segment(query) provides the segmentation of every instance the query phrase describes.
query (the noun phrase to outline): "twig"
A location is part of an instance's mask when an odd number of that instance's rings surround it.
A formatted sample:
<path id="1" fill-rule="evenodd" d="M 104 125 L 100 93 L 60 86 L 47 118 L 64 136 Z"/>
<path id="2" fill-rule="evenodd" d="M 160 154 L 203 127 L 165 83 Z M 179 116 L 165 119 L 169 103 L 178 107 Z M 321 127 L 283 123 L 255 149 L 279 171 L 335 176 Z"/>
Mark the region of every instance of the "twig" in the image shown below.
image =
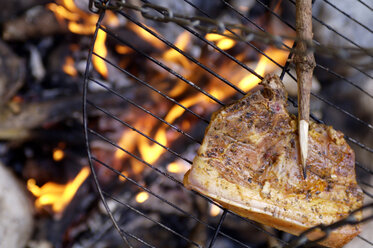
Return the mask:
<path id="1" fill-rule="evenodd" d="M 299 134 L 300 154 L 304 179 L 306 178 L 306 162 L 308 151 L 308 138 L 310 94 L 312 83 L 313 70 L 315 66 L 315 59 L 312 51 L 307 48 L 307 44 L 302 40 L 312 40 L 313 35 L 312 30 L 312 0 L 296 0 L 296 23 L 297 39 L 301 40 L 297 44 L 296 49 L 297 53 L 295 54 L 294 61 L 296 65 L 296 70 L 298 82 L 298 118 L 299 124 L 298 128 Z"/>

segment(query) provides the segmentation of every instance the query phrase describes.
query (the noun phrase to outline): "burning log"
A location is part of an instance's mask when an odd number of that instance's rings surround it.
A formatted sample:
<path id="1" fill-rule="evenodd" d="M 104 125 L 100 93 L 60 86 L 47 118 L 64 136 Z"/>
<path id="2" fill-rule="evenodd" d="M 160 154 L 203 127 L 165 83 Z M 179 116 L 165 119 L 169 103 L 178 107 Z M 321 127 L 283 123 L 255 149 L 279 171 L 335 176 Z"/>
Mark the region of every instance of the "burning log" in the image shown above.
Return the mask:
<path id="1" fill-rule="evenodd" d="M 31 137 L 33 133 L 33 129 L 40 128 L 74 117 L 79 118 L 81 114 L 81 96 L 79 95 L 69 97 L 61 97 L 57 99 L 49 100 L 38 102 L 27 102 L 19 103 L 17 107 L 17 111 L 9 107 L 0 108 L 0 139 L 11 140 L 18 140 L 27 139 Z M 95 104 L 103 106 L 112 106 L 110 107 L 118 106 L 120 100 L 110 97 L 110 93 L 97 92 L 89 96 Z M 98 111 L 91 111 L 89 115 L 103 115 L 103 113 L 97 110 Z M 123 111 L 123 102 L 121 108 Z"/>
<path id="2" fill-rule="evenodd" d="M 53 35 L 55 34 L 68 32 L 67 25 L 60 25 L 54 14 L 49 10 L 41 6 L 37 6 L 29 10 L 22 16 L 16 19 L 5 22 L 3 28 L 3 32 L 2 36 L 5 41 L 24 41 L 33 38 Z"/>

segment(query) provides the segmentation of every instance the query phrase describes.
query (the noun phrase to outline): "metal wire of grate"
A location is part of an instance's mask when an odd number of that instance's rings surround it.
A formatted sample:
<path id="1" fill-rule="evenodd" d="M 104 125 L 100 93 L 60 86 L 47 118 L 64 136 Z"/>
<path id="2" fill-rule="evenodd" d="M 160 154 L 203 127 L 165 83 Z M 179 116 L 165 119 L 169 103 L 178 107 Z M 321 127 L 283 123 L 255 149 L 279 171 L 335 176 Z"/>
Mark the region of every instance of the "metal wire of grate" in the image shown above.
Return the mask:
<path id="1" fill-rule="evenodd" d="M 99 9 L 100 16 L 89 56 L 85 76 L 83 102 L 83 115 L 86 143 L 93 177 L 96 183 L 98 191 L 105 207 L 115 227 L 128 247 L 136 247 L 140 244 L 146 247 L 155 247 L 144 239 L 122 228 L 123 221 L 109 206 L 107 202 L 109 199 L 138 215 L 150 221 L 186 243 L 188 247 L 204 247 L 186 235 L 182 230 L 174 228 L 166 221 L 153 218 L 133 204 L 121 199 L 108 191 L 104 190 L 99 181 L 99 176 L 96 171 L 98 167 L 102 167 L 121 178 L 140 190 L 145 192 L 173 209 L 179 214 L 209 230 L 212 234 L 206 247 L 214 247 L 216 239 L 220 236 L 229 240 L 238 247 L 253 247 L 222 229 L 226 218 L 232 216 L 242 221 L 276 241 L 279 246 L 297 246 L 307 244 L 308 240 L 301 236 L 290 243 L 257 223 L 242 217 L 231 211 L 223 208 L 207 197 L 197 192 L 185 189 L 182 181 L 161 167 L 149 162 L 137 153 L 120 145 L 111 137 L 96 130 L 88 122 L 88 114 L 89 109 L 95 109 L 103 115 L 165 150 L 173 159 L 180 159 L 189 164 L 193 163 L 187 156 L 174 147 L 165 145 L 150 134 L 136 127 L 129 121 L 124 120 L 112 111 L 96 105 L 89 98 L 89 86 L 93 85 L 111 93 L 113 97 L 131 106 L 141 113 L 150 116 L 186 138 L 190 144 L 201 144 L 201 137 L 191 132 L 186 131 L 165 119 L 163 114 L 154 110 L 149 106 L 138 103 L 138 99 L 126 95 L 105 83 L 92 70 L 92 57 L 96 57 L 104 61 L 107 66 L 129 78 L 134 84 L 148 89 L 152 93 L 160 96 L 160 101 L 176 105 L 201 122 L 202 127 L 206 127 L 209 121 L 204 115 L 190 107 L 184 106 L 180 98 L 173 97 L 164 89 L 140 77 L 133 72 L 120 66 L 117 61 L 102 56 L 93 50 L 98 33 L 103 31 L 116 44 L 124 45 L 132 49 L 136 55 L 156 66 L 159 70 L 163 70 L 176 79 L 178 84 L 185 84 L 192 89 L 203 94 L 205 101 L 209 100 L 220 106 L 224 106 L 226 102 L 210 93 L 197 83 L 192 81 L 157 58 L 137 46 L 113 29 L 106 27 L 101 24 L 106 12 L 111 10 Z M 131 177 L 112 165 L 101 160 L 91 149 L 91 140 L 100 140 L 121 151 L 145 166 L 160 177 L 165 178 L 192 195 L 220 209 L 221 213 L 218 221 L 214 224 L 202 218 L 196 213 L 185 210 L 183 206 L 169 200 L 164 196 L 156 192 L 142 182 Z M 207 74 L 234 90 L 240 97 L 247 93 L 223 76 L 210 65 L 201 62 L 193 56 L 179 48 L 170 41 L 144 24 L 136 15 L 132 15 L 124 8 L 113 10 L 116 14 L 150 34 L 156 39 L 162 42 L 167 47 L 176 51 Z M 205 38 L 200 32 L 192 27 L 182 23 L 168 23 L 164 25 L 177 25 L 191 34 L 199 41 L 260 79 L 264 78 L 252 68 Z M 312 96 L 336 111 L 342 113 L 345 117 L 358 125 L 371 131 L 373 126 L 354 113 L 313 92 Z M 291 73 L 289 60 L 283 66 L 253 42 L 249 41 L 243 41 L 244 44 L 250 47 L 259 54 L 266 57 L 281 70 L 281 80 L 286 74 L 296 83 L 296 77 Z M 372 95 L 352 80 L 334 71 L 326 65 L 317 64 L 318 68 L 347 84 L 369 97 L 373 99 Z M 222 4 L 240 19 L 251 24 L 260 31 L 267 33 L 266 29 L 224 0 L 220 0 Z M 345 135 L 345 138 L 358 149 L 362 149 L 369 153 L 373 153 L 373 148 L 356 138 Z M 314 17 L 315 20 L 366 53 L 367 56 L 371 56 L 369 51 L 357 44 L 322 21 Z M 286 21 L 269 6 L 258 0 L 256 2 L 265 8 L 268 13 L 274 16 L 282 23 L 294 30 L 294 26 Z M 373 175 L 373 171 L 371 167 L 362 163 L 357 159 L 356 164 L 363 175 Z M 368 177 L 362 176 L 358 181 L 367 197 L 373 198 L 366 188 L 373 188 L 369 182 L 364 181 Z M 370 29 L 326 0 L 324 1 L 357 24 L 360 25 L 370 33 Z M 189 0 L 183 0 L 199 13 L 207 18 L 213 17 Z M 372 78 L 369 74 L 346 61 L 347 65 L 358 71 L 365 76 Z M 372 240 L 358 236 L 362 240 L 373 247 Z M 239 36 L 234 30 L 229 28 L 224 29 L 234 36 Z M 325 122 L 311 113 L 311 118 L 320 123 Z M 297 108 L 296 100 L 289 97 L 289 102 Z M 362 1 L 356 0 L 361 4 L 372 11 L 371 7 Z M 351 223 L 356 220 L 350 218 L 341 224 Z M 155 8 L 160 14 L 164 14 L 164 8 Z M 327 232 L 336 227 L 325 227 Z M 281 46 L 291 49 L 287 45 L 281 42 Z M 372 215 L 360 221 L 368 221 Z M 150 4 L 144 0 L 143 4 Z M 293 53 L 289 53 L 290 59 Z M 372 204 L 367 206 L 372 208 Z"/>

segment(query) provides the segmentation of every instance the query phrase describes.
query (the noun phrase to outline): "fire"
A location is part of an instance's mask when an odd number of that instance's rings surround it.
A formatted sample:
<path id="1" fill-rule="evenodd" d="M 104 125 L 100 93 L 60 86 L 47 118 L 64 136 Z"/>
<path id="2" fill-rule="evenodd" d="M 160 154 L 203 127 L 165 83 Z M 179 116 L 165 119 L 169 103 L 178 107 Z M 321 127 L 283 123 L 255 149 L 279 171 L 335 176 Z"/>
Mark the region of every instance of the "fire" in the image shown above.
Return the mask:
<path id="1" fill-rule="evenodd" d="M 127 178 L 129 175 L 127 171 L 123 171 L 121 172 L 122 175 L 120 175 L 118 177 L 120 181 L 124 182 L 124 181 L 126 181 L 126 178 L 124 177 L 125 175 Z M 124 176 L 121 176 L 124 175 Z"/>
<path id="2" fill-rule="evenodd" d="M 155 47 L 159 49 L 163 49 L 165 46 L 165 44 L 150 33 L 144 29 L 131 22 L 131 23 L 128 24 L 128 28 L 135 32 L 136 34 L 146 41 L 150 43 Z M 143 24 L 145 27 L 154 32 L 158 34 L 154 29 Z"/>
<path id="3" fill-rule="evenodd" d="M 147 162 L 151 164 L 155 162 L 163 153 L 165 149 L 159 145 L 154 143 L 150 141 L 145 137 L 141 136 L 139 139 L 139 149 L 143 159 Z M 163 126 L 158 129 L 158 130 L 154 138 L 157 142 L 164 146 L 167 146 L 166 128 Z"/>
<path id="4" fill-rule="evenodd" d="M 147 192 L 141 192 L 137 194 L 135 198 L 136 200 L 136 202 L 141 203 L 145 202 L 147 199 L 148 201 L 149 195 Z"/>
<path id="5" fill-rule="evenodd" d="M 57 19 L 63 26 L 67 25 L 68 30 L 73 33 L 83 35 L 90 35 L 94 33 L 96 28 L 96 24 L 98 20 L 98 15 L 89 13 L 82 10 L 76 6 L 74 0 L 60 0 L 55 3 L 51 3 L 47 4 L 47 8 L 51 10 L 55 15 Z M 106 41 L 106 34 L 103 30 L 99 30 L 97 39 L 94 50 L 96 53 L 103 57 L 107 57 L 107 51 L 105 43 Z M 105 78 L 107 78 L 107 69 L 106 65 L 103 60 L 95 56 L 94 55 L 93 61 L 94 68 Z M 119 20 L 113 12 L 107 12 L 105 16 L 104 23 L 112 27 L 115 27 L 119 25 Z M 76 70 L 71 69 L 71 61 L 67 61 L 63 69 L 66 73 L 70 75 L 76 75 Z M 67 60 L 71 60 L 69 57 Z"/>
<path id="6" fill-rule="evenodd" d="M 136 132 L 134 132 L 130 130 L 123 133 L 119 141 L 118 142 L 118 146 L 122 147 L 123 149 L 124 147 L 129 151 L 133 151 L 133 149 L 135 146 L 137 135 L 136 137 Z M 118 148 L 115 152 L 114 157 L 117 159 L 123 159 L 126 154 L 126 153 L 119 149 Z"/>
<path id="7" fill-rule="evenodd" d="M 107 34 L 103 30 L 99 29 L 94 47 L 94 52 L 101 56 L 105 58 L 107 55 L 107 49 L 105 43 Z M 93 65 L 98 72 L 105 78 L 107 78 L 108 74 L 108 70 L 104 60 L 96 56 L 94 56 L 93 55 L 92 60 Z"/>
<path id="8" fill-rule="evenodd" d="M 120 54 L 127 54 L 133 51 L 132 50 L 130 47 L 121 45 L 116 45 L 115 48 L 116 52 Z"/>
<path id="9" fill-rule="evenodd" d="M 207 40 L 215 42 L 218 47 L 223 50 L 227 50 L 233 47 L 236 43 L 236 41 L 223 35 L 214 33 L 207 33 L 205 37 Z M 228 34 L 230 32 L 226 30 L 225 32 L 224 30 L 224 34 Z"/>
<path id="10" fill-rule="evenodd" d="M 65 62 L 65 64 L 63 66 L 63 71 L 67 74 L 73 77 L 75 77 L 77 75 L 77 71 L 74 66 L 74 60 L 71 56 L 67 56 Z"/>
<path id="11" fill-rule="evenodd" d="M 47 8 L 51 10 L 55 15 L 58 20 L 62 23 L 66 21 L 68 29 L 72 32 L 78 34 L 88 35 L 94 33 L 96 23 L 98 19 L 97 15 L 92 15 L 81 10 L 76 6 L 73 0 L 63 0 L 56 3 L 51 3 L 47 5 Z"/>
<path id="12" fill-rule="evenodd" d="M 171 62 L 178 63 L 185 68 L 190 68 L 190 62 L 187 58 L 182 55 L 177 51 L 172 48 L 170 48 L 163 54 L 162 58 L 166 61 Z M 181 34 L 180 34 L 176 40 L 174 45 L 181 50 L 184 51 L 190 41 L 191 37 L 190 33 L 186 31 L 185 31 Z"/>
<path id="13" fill-rule="evenodd" d="M 284 65 L 286 61 L 289 52 L 287 51 L 271 47 L 264 51 L 265 55 L 266 54 L 270 57 L 275 61 L 281 65 Z M 276 69 L 277 65 L 276 65 L 266 57 L 262 55 L 256 67 L 255 72 L 262 76 L 264 76 L 265 73 L 270 72 Z M 246 76 L 239 82 L 238 86 L 243 90 L 248 91 L 257 85 L 260 81 L 258 77 L 253 74 L 250 74 Z M 292 45 L 290 41 L 286 41 L 285 43 L 286 45 L 290 46 Z"/>
<path id="14" fill-rule="evenodd" d="M 183 174 L 186 173 L 190 166 L 188 166 L 184 163 L 181 161 L 176 161 L 167 165 L 167 171 L 171 173 L 179 174 Z"/>
<path id="15" fill-rule="evenodd" d="M 61 213 L 66 207 L 70 202 L 81 185 L 87 178 L 90 174 L 90 170 L 88 167 L 84 167 L 73 180 L 65 185 L 52 182 L 49 182 L 40 187 L 36 185 L 35 179 L 29 179 L 27 182 L 27 187 L 30 192 L 37 198 L 35 202 L 35 206 L 39 209 L 50 205 L 55 213 Z"/>
<path id="16" fill-rule="evenodd" d="M 64 151 L 62 149 L 58 148 L 56 148 L 53 152 L 53 160 L 56 161 L 61 161 L 64 157 Z"/>
<path id="17" fill-rule="evenodd" d="M 132 152 L 138 150 L 143 160 L 150 164 L 154 164 L 164 153 L 166 149 L 131 130 L 124 132 L 118 143 L 121 147 L 127 146 L 126 149 Z M 167 136 L 169 127 L 162 123 L 155 132 L 152 130 L 156 122 L 146 117 L 145 120 L 140 120 L 133 125 L 139 130 L 151 137 L 160 144 L 167 147 L 171 144 Z M 175 64 L 180 65 L 185 69 L 184 75 L 187 79 L 193 76 L 194 65 L 182 55 L 173 49 L 168 49 L 161 55 L 161 59 L 171 65 Z M 243 68 L 233 75 L 240 88 L 247 92 L 261 81 L 253 74 L 246 75 L 248 72 Z M 219 82 L 214 84 L 207 84 L 205 90 L 218 99 L 223 100 L 231 96 L 236 93 L 233 89 L 227 89 L 223 83 Z M 190 108 L 197 104 L 206 107 L 213 101 L 202 93 L 198 93 L 179 100 L 179 103 L 186 108 Z M 255 70 L 260 76 L 273 71 L 278 67 L 264 56 L 261 56 Z M 174 124 L 176 120 L 184 114 L 185 109 L 175 104 L 169 110 L 163 119 L 169 123 Z M 270 47 L 264 52 L 269 56 L 279 63 L 284 65 L 289 52 Z M 174 87 L 167 94 L 172 97 L 180 97 L 187 90 L 188 86 L 178 80 Z M 190 41 L 190 33 L 184 32 L 175 40 L 175 46 L 184 51 Z M 185 166 L 174 161 L 167 166 L 167 171 L 171 173 L 182 173 L 186 171 Z M 209 34 L 205 37 L 215 42 L 231 39 L 224 36 L 215 34 Z M 142 173 L 143 167 L 137 168 L 135 161 L 129 160 L 128 163 L 132 165 L 132 172 L 137 173 Z M 116 160 L 123 159 L 124 153 L 118 149 L 115 153 Z M 141 36 L 151 42 L 155 39 L 153 36 L 142 36 L 145 34 L 150 34 L 143 30 Z M 180 126 L 190 128 L 190 122 Z M 225 72 L 229 73 L 232 71 L 228 68 Z M 138 26 L 131 26 L 137 31 Z M 230 49 L 221 45 L 220 48 Z M 123 50 L 127 53 L 127 47 Z M 286 45 L 291 45 L 289 41 Z"/>
<path id="18" fill-rule="evenodd" d="M 210 216 L 215 217 L 217 216 L 222 212 L 221 208 L 220 208 L 214 204 L 210 204 L 210 207 L 209 212 Z"/>

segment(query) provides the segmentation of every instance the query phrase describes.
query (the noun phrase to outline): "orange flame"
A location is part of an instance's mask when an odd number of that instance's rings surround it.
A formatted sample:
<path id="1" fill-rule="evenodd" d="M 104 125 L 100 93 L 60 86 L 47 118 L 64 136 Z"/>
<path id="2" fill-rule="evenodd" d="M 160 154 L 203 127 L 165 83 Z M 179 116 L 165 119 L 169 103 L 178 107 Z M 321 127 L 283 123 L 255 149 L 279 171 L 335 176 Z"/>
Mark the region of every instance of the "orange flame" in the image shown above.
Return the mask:
<path id="1" fill-rule="evenodd" d="M 30 192 L 37 198 L 35 202 L 35 206 L 39 209 L 43 208 L 44 206 L 51 205 L 52 209 L 55 213 L 61 213 L 66 207 L 70 202 L 81 185 L 86 179 L 89 175 L 90 171 L 88 167 L 84 167 L 73 180 L 65 185 L 59 184 L 53 182 L 49 182 L 40 187 L 36 185 L 35 179 L 29 179 L 27 182 L 27 187 Z"/>
<path id="2" fill-rule="evenodd" d="M 121 45 L 116 45 L 115 48 L 116 52 L 120 54 L 127 54 L 133 51 L 132 50 L 130 47 Z"/>
<path id="3" fill-rule="evenodd" d="M 77 75 L 77 71 L 74 66 L 74 60 L 71 56 L 67 56 L 65 62 L 65 64 L 63 66 L 63 71 L 67 74 L 74 77 L 75 76 Z"/>
<path id="4" fill-rule="evenodd" d="M 126 150 L 133 151 L 138 150 L 143 160 L 150 164 L 154 164 L 166 150 L 161 146 L 130 130 L 124 132 L 118 143 L 121 147 L 127 146 Z M 140 118 L 133 126 L 150 136 L 160 144 L 166 147 L 170 145 L 170 138 L 167 125 L 161 124 L 155 132 L 152 130 L 155 124 L 152 119 L 146 118 Z M 172 49 L 168 49 L 160 56 L 164 61 L 171 65 L 180 65 L 185 69 L 184 76 L 188 79 L 193 77 L 194 70 L 193 64 L 176 51 Z M 245 91 L 249 90 L 261 81 L 255 76 L 251 74 L 247 76 L 247 71 L 241 68 L 234 76 L 238 86 Z M 179 101 L 180 104 L 186 108 L 190 108 L 198 104 L 203 107 L 207 107 L 211 104 L 212 100 L 199 91 L 197 94 L 191 95 Z M 208 84 L 204 89 L 218 99 L 223 100 L 233 95 L 237 92 L 232 89 L 227 90 L 226 85 L 220 82 L 218 83 Z M 255 71 L 260 75 L 274 71 L 278 66 L 264 56 L 261 56 L 257 64 Z M 173 124 L 184 114 L 185 109 L 176 104 L 169 109 L 164 118 L 166 122 Z M 269 48 L 264 52 L 280 64 L 284 64 L 288 55 L 288 51 L 284 51 L 276 48 Z M 188 86 L 183 83 L 177 83 L 167 94 L 173 98 L 182 96 Z M 187 45 L 190 40 L 190 33 L 183 32 L 176 40 L 175 45 L 182 50 L 186 49 Z M 167 171 L 171 173 L 184 173 L 188 168 L 178 162 L 172 162 L 167 167 Z M 143 167 L 138 165 L 139 161 L 132 161 L 130 158 L 129 163 L 132 167 L 132 172 L 137 173 L 142 173 Z M 231 40 L 221 35 L 212 35 L 206 36 L 211 40 L 215 42 L 225 39 Z M 115 160 L 124 159 L 124 153 L 119 150 L 115 152 Z M 153 42 L 154 36 L 143 36 L 142 39 L 149 39 L 149 42 Z M 183 125 L 183 120 L 182 126 L 184 131 L 188 129 L 191 124 Z M 132 28 L 137 31 L 137 25 Z M 229 67 L 225 72 L 230 73 Z M 214 207 L 212 211 L 218 211 Z M 124 48 L 125 52 L 127 52 L 127 48 Z"/>
<path id="5" fill-rule="evenodd" d="M 135 32 L 136 34 L 146 41 L 150 43 L 155 47 L 159 49 L 163 49 L 165 46 L 165 44 L 150 33 L 144 29 L 131 22 L 131 23 L 128 24 L 128 28 Z M 152 31 L 158 34 L 154 29 L 143 24 L 145 26 Z"/>
<path id="6" fill-rule="evenodd" d="M 72 33 L 84 35 L 89 35 L 94 33 L 96 28 L 96 24 L 98 19 L 97 15 L 88 13 L 78 8 L 73 0 L 61 0 L 56 3 L 51 3 L 47 5 L 47 8 L 51 10 L 55 15 L 57 19 L 60 23 L 67 22 L 67 27 Z M 99 30 L 94 50 L 96 53 L 103 57 L 107 57 L 107 50 L 105 44 L 106 38 L 106 34 L 103 30 Z M 97 57 L 93 57 L 93 64 L 95 69 L 106 79 L 108 74 L 106 65 L 104 61 Z M 107 12 L 105 16 L 104 23 L 113 27 L 118 26 L 119 24 L 119 20 L 115 14 L 111 12 Z M 68 56 L 67 61 L 63 69 L 66 73 L 73 76 L 76 75 L 76 71 L 69 65 L 73 64 Z"/>
<path id="7" fill-rule="evenodd" d="M 236 43 L 236 41 L 223 35 L 214 33 L 207 33 L 205 37 L 207 40 L 215 42 L 218 47 L 223 50 L 227 50 L 233 47 Z M 224 33 L 225 34 L 229 34 L 229 31 L 225 30 Z"/>
<path id="8" fill-rule="evenodd" d="M 120 175 L 118 177 L 120 181 L 124 182 L 125 180 L 126 182 L 126 178 Z M 122 170 L 121 174 L 127 177 L 129 176 L 128 173 L 129 172 L 123 171 Z"/>
<path id="9" fill-rule="evenodd" d="M 145 137 L 141 136 L 139 139 L 139 149 L 143 159 L 148 163 L 152 164 L 153 163 L 162 155 L 165 150 L 164 148 L 157 144 L 150 141 Z M 160 127 L 155 135 L 154 140 L 155 140 L 160 144 L 164 146 L 167 146 L 166 128 L 163 126 L 161 127 Z"/>
<path id="10" fill-rule="evenodd" d="M 93 51 L 100 56 L 104 58 L 107 56 L 107 49 L 105 43 L 107 34 L 103 30 L 99 29 Z M 104 60 L 97 56 L 92 56 L 92 61 L 93 65 L 98 72 L 105 78 L 107 78 L 108 74 L 108 70 Z"/>
<path id="11" fill-rule="evenodd" d="M 167 165 L 167 171 L 171 173 L 179 174 L 183 174 L 186 173 L 190 166 L 188 166 L 184 163 L 181 161 L 176 161 Z"/>
<path id="12" fill-rule="evenodd" d="M 179 52 L 172 48 L 170 48 L 162 56 L 165 61 L 171 62 L 178 63 L 184 67 L 185 68 L 190 68 L 190 61 L 185 57 L 179 53 Z M 174 45 L 178 48 L 183 51 L 187 46 L 191 38 L 191 36 L 189 32 L 185 31 L 181 34 L 180 34 L 176 40 Z"/>
<path id="13" fill-rule="evenodd" d="M 266 72 L 270 72 L 274 70 L 274 69 L 278 66 L 266 57 L 267 56 L 262 55 L 256 67 L 255 72 L 263 77 Z M 271 47 L 264 52 L 266 54 L 280 65 L 284 65 L 286 61 L 289 52 L 287 51 Z M 239 82 L 238 86 L 244 91 L 248 91 L 254 87 L 261 81 L 258 77 L 253 74 L 250 74 L 246 76 Z M 286 45 L 290 46 L 292 45 L 290 41 L 285 41 Z"/>
<path id="14" fill-rule="evenodd" d="M 58 3 L 51 3 L 46 6 L 54 13 L 56 17 L 60 22 L 67 21 L 67 26 L 70 31 L 77 34 L 81 34 L 85 35 L 92 34 L 95 29 L 95 25 L 98 19 L 96 15 L 89 14 L 79 9 L 75 4 L 73 0 L 65 0 L 61 1 L 58 1 Z"/>

